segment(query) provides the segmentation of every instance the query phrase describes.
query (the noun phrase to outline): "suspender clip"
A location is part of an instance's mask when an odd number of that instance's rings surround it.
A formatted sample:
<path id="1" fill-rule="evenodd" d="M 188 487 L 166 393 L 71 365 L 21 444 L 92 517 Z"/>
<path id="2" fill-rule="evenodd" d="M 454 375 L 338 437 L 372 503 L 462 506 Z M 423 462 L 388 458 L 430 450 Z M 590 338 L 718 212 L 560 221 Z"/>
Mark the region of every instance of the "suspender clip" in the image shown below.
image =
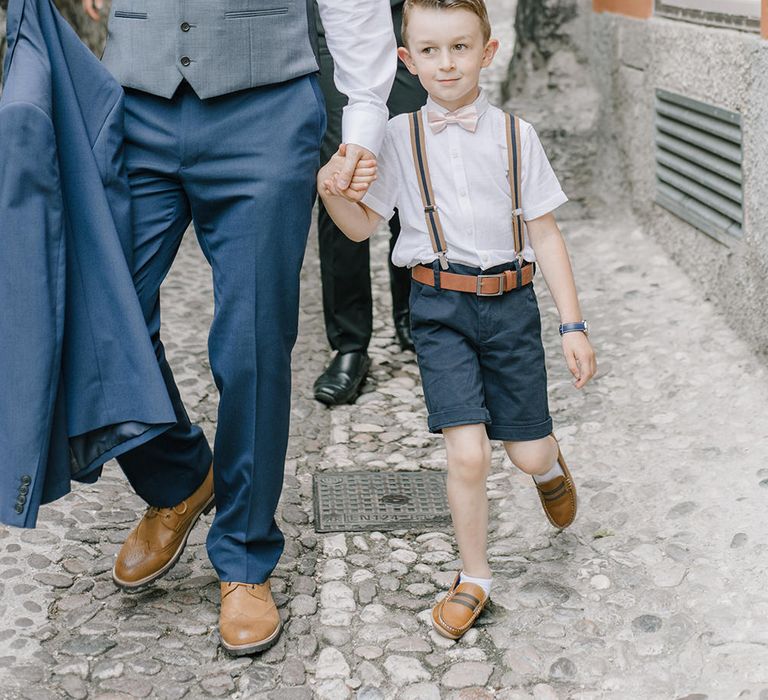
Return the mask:
<path id="1" fill-rule="evenodd" d="M 446 255 L 444 251 L 440 251 L 437 253 L 441 269 L 445 271 L 448 270 L 449 266 Z"/>
<path id="2" fill-rule="evenodd" d="M 431 205 L 426 205 L 424 208 L 425 213 L 429 214 L 437 212 L 438 208 L 436 204 L 429 204 Z"/>

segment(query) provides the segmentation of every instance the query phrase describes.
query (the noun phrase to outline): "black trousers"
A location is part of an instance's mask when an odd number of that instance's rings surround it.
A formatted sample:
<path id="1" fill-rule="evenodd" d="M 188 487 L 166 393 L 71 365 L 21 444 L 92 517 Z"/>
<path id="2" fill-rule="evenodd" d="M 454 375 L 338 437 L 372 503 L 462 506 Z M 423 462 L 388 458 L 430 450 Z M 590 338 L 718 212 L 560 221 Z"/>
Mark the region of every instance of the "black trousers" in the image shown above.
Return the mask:
<path id="1" fill-rule="evenodd" d="M 370 272 L 369 241 L 358 243 L 349 240 L 336 226 L 320 201 L 318 224 L 319 246 L 324 317 L 328 340 L 332 348 L 343 353 L 367 350 L 372 334 L 372 298 Z M 321 150 L 321 160 L 324 165 L 336 151 L 341 141 L 341 117 L 347 98 L 336 90 L 333 80 L 333 62 L 322 35 L 320 39 L 320 84 L 325 97 L 328 124 Z M 390 117 L 419 109 L 426 101 L 427 96 L 416 76 L 411 75 L 400 62 L 388 103 Z M 407 268 L 393 266 L 390 257 L 389 267 L 394 319 L 408 314 L 410 274 Z M 401 229 L 397 211 L 390 221 L 390 254 Z M 392 8 L 395 31 L 400 45 L 400 29 L 402 5 Z"/>

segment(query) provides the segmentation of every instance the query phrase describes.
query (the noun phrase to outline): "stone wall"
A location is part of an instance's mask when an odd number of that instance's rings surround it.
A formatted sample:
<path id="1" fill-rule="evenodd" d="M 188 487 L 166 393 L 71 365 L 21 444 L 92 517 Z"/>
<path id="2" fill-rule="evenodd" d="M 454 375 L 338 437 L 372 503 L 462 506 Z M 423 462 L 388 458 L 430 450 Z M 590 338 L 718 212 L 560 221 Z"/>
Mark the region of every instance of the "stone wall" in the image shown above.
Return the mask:
<path id="1" fill-rule="evenodd" d="M 506 87 L 507 106 L 535 124 L 567 193 L 575 202 L 570 211 L 583 214 L 621 215 L 630 209 L 686 273 L 698 283 L 702 296 L 719 304 L 727 320 L 754 349 L 768 360 L 768 224 L 763 210 L 768 198 L 768 129 L 764 128 L 768 105 L 768 44 L 756 34 L 655 17 L 645 21 L 608 13 L 594 14 L 590 0 L 519 0 L 516 21 L 517 44 Z M 744 236 L 722 244 L 655 204 L 654 100 L 657 87 L 741 113 L 743 142 Z"/>
<path id="2" fill-rule="evenodd" d="M 2 66 L 6 51 L 6 13 L 8 0 L 0 0 L 0 80 L 2 80 Z"/>
<path id="3" fill-rule="evenodd" d="M 602 189 L 595 187 L 596 176 L 594 169 L 597 156 L 599 101 L 588 61 L 586 46 L 590 30 L 591 13 L 589 0 L 518 0 L 515 22 L 516 43 L 503 96 L 506 108 L 532 123 L 539 134 L 556 172 L 571 201 L 563 209 L 561 216 L 587 216 L 602 199 Z"/>
<path id="4" fill-rule="evenodd" d="M 768 196 L 768 131 L 765 127 L 765 116 L 768 112 L 768 44 L 756 34 L 709 27 L 657 17 L 644 21 L 608 14 L 594 15 L 587 45 L 591 64 L 600 93 L 601 137 L 596 166 L 604 180 L 616 183 L 637 215 L 675 261 L 698 283 L 703 296 L 720 305 L 729 323 L 764 357 L 768 358 L 768 226 L 764 212 Z M 657 87 L 741 113 L 742 121 L 743 153 L 744 237 L 722 244 L 655 204 L 654 100 Z"/>
<path id="5" fill-rule="evenodd" d="M 101 57 L 106 39 L 106 18 L 111 4 L 110 0 L 104 0 L 104 8 L 101 12 L 103 20 L 97 23 L 92 21 L 83 10 L 81 0 L 54 0 L 62 14 L 70 23 L 78 34 L 97 56 Z"/>

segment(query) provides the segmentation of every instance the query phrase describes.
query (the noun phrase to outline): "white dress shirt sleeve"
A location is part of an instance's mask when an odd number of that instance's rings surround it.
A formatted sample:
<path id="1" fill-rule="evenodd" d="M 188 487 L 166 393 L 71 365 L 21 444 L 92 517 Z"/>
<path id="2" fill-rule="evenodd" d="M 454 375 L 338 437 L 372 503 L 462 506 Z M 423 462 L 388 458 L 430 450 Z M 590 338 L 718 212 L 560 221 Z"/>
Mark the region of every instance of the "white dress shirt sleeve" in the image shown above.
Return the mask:
<path id="1" fill-rule="evenodd" d="M 362 201 L 367 206 L 387 221 L 394 215 L 394 209 L 398 202 L 400 173 L 399 174 L 398 162 L 393 140 L 393 132 L 391 126 L 387 130 L 377 161 L 377 178 L 370 186 Z"/>
<path id="2" fill-rule="evenodd" d="M 339 91 L 347 96 L 349 101 L 343 112 L 342 123 L 342 138 L 345 143 L 357 144 L 378 155 L 383 140 L 388 114 L 386 103 L 393 83 L 397 65 L 396 42 L 393 29 L 390 5 L 386 0 L 318 0 L 318 7 L 328 47 L 334 62 L 334 81 Z"/>
<path id="3" fill-rule="evenodd" d="M 524 220 L 531 220 L 542 216 L 552 211 L 568 200 L 559 183 L 536 132 L 532 125 L 525 123 L 521 125 L 522 162 L 521 167 L 521 191 L 523 215 Z"/>

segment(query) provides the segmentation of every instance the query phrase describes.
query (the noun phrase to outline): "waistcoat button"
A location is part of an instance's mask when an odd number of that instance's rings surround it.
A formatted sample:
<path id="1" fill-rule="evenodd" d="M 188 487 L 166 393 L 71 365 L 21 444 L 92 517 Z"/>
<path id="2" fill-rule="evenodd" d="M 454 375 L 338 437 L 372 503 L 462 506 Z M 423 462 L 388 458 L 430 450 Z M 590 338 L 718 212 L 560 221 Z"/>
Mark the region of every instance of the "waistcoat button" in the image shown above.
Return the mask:
<path id="1" fill-rule="evenodd" d="M 181 31 L 186 32 L 190 31 L 191 25 L 187 22 L 183 22 L 180 26 Z"/>
<path id="2" fill-rule="evenodd" d="M 186 67 L 190 65 L 191 64 L 191 60 L 189 57 L 185 56 L 180 59 L 181 64 Z"/>

